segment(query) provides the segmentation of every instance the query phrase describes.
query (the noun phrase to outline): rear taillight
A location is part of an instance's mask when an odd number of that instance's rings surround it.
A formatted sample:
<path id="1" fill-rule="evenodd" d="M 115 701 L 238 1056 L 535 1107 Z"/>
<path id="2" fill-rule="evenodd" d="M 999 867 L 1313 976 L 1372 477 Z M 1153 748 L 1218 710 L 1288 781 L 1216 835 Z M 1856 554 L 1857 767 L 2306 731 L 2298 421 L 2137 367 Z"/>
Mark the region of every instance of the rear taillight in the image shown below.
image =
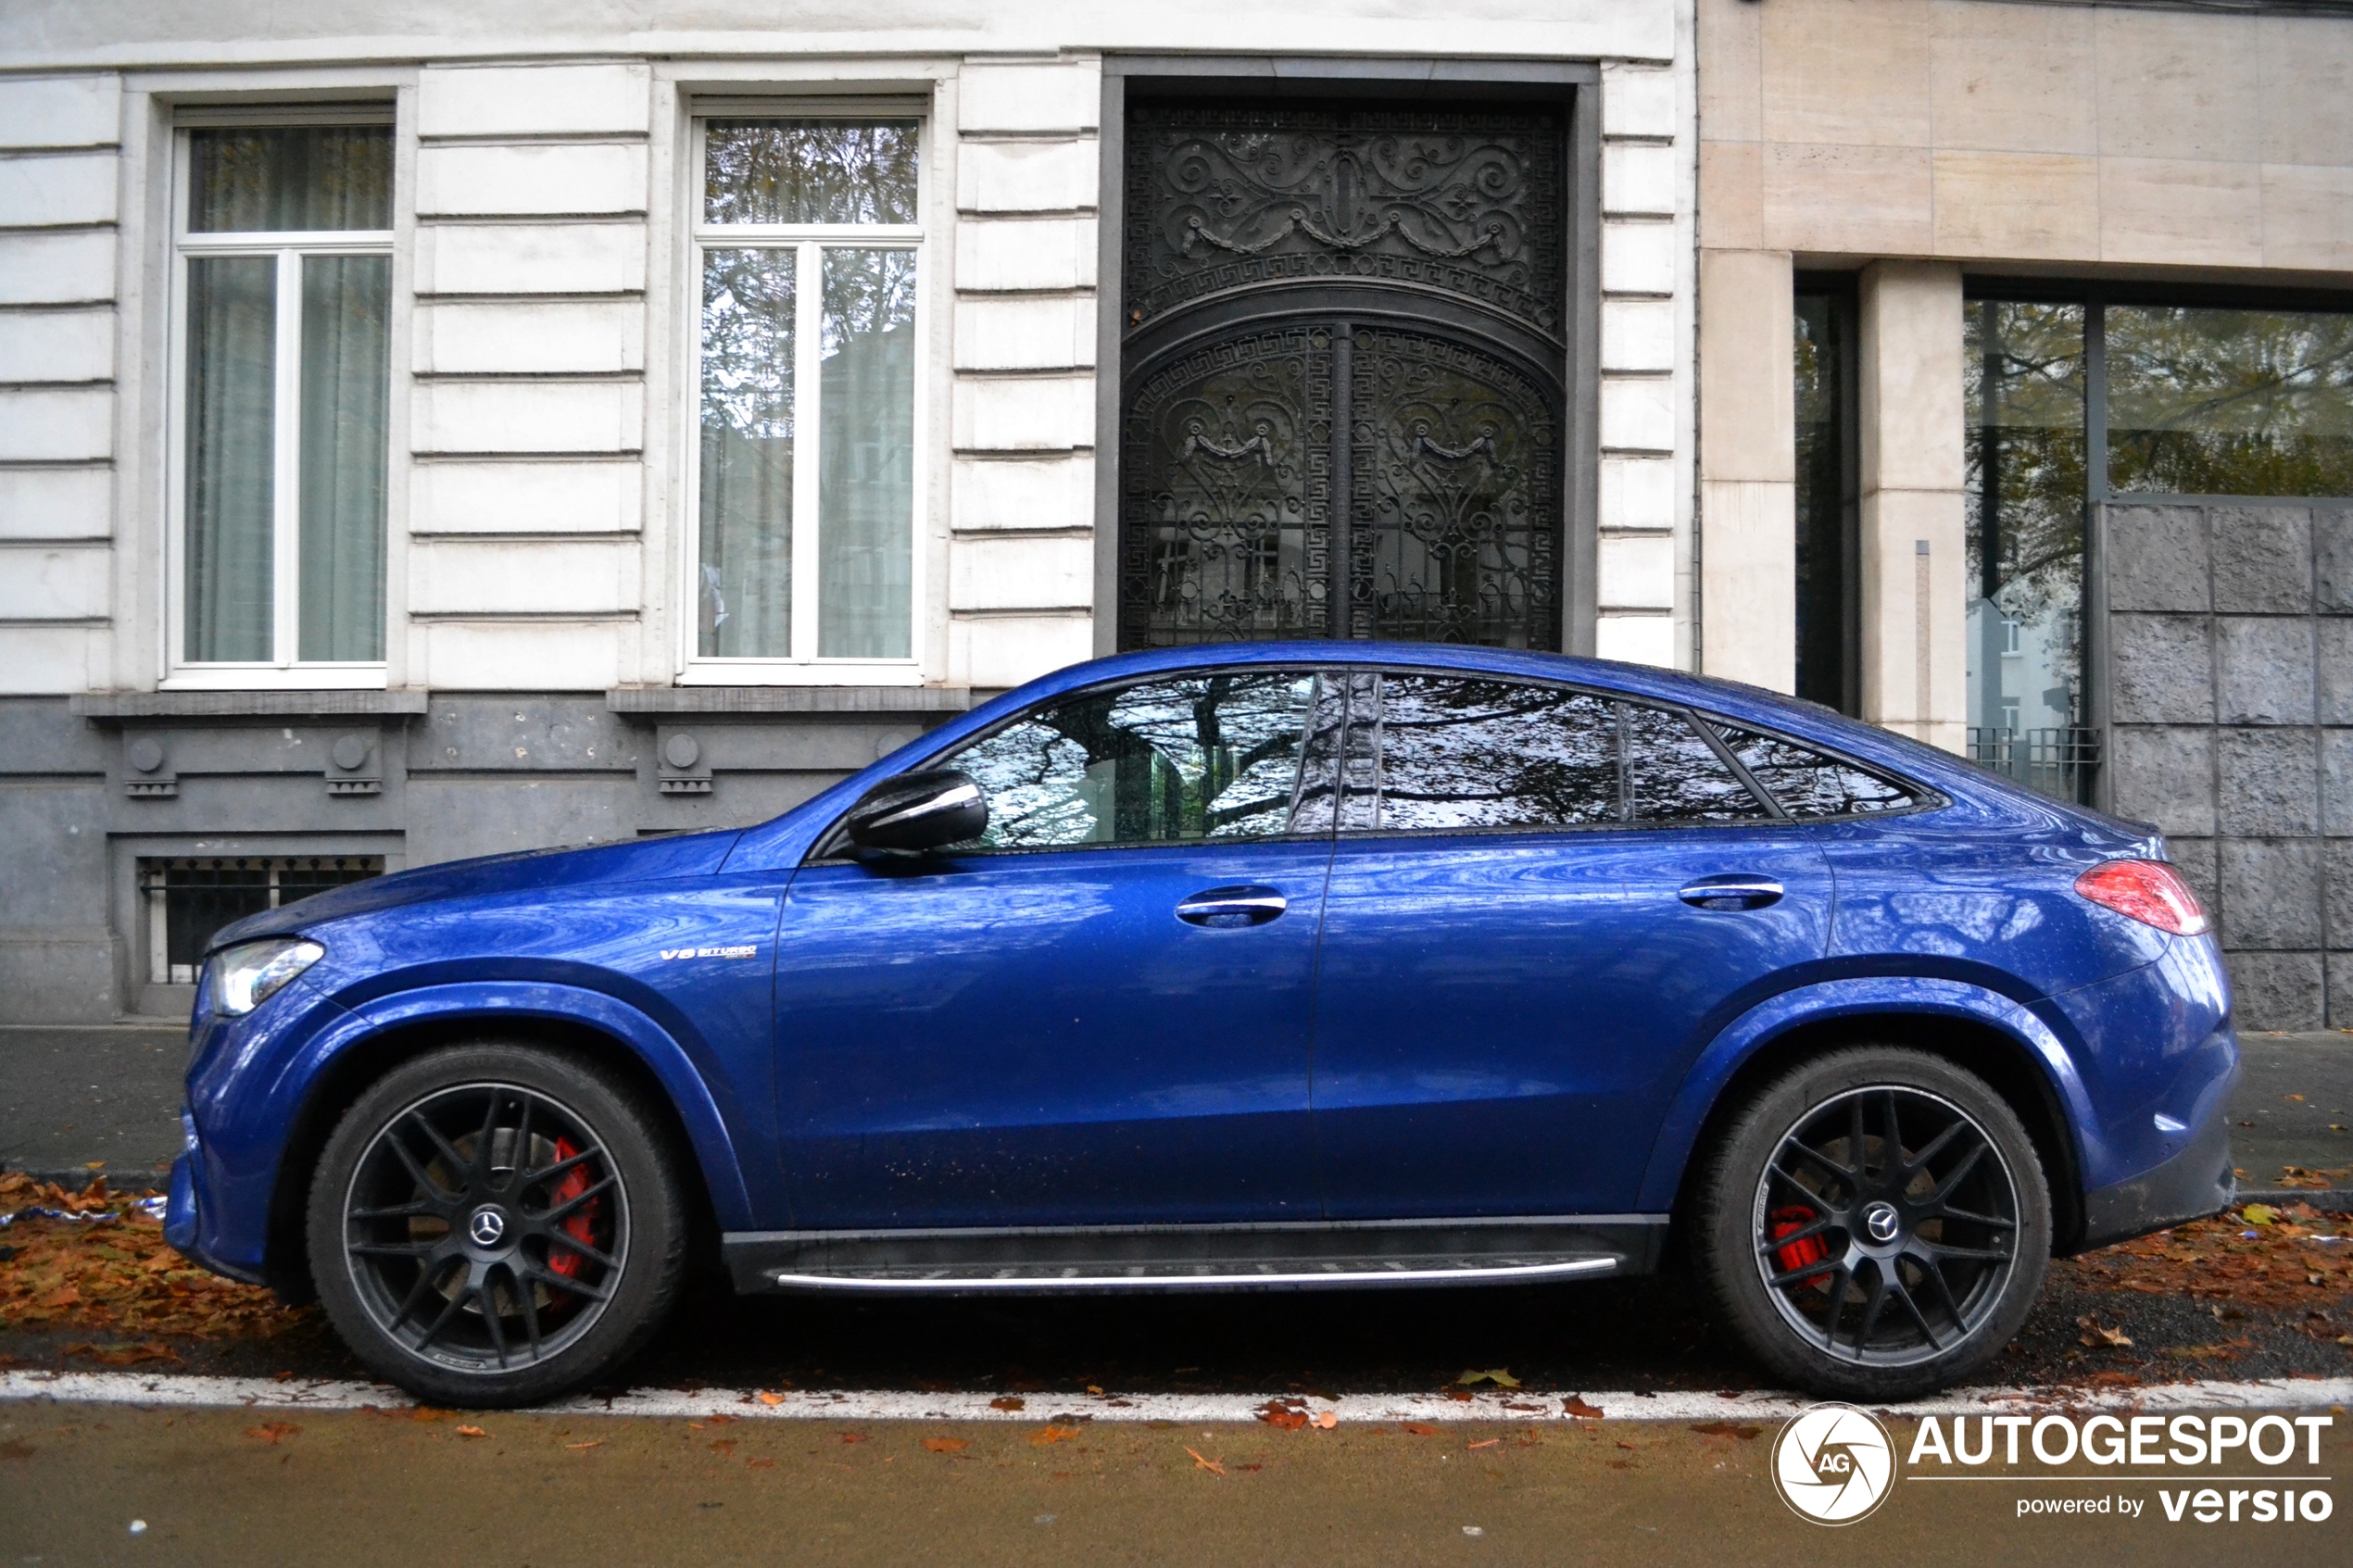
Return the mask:
<path id="1" fill-rule="evenodd" d="M 2074 883 L 2075 891 L 2084 898 L 2162 931 L 2180 935 L 2197 935 L 2208 930 L 2208 921 L 2193 892 L 2171 865 L 2158 860 L 2122 859 L 2105 862 L 2082 872 Z"/>

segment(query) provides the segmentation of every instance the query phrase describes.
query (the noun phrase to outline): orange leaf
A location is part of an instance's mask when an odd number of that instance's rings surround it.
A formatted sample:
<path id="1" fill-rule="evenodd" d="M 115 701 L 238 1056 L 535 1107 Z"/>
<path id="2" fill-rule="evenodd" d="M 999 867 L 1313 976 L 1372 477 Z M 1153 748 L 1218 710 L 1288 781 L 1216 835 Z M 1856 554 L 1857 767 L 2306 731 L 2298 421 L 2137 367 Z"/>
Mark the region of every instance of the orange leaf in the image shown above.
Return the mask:
<path id="1" fill-rule="evenodd" d="M 872 1440 L 868 1435 L 856 1432 L 845 1432 L 838 1435 L 838 1441 L 845 1445 L 851 1445 L 864 1443 Z"/>
<path id="2" fill-rule="evenodd" d="M 461 1424 L 455 1429 L 459 1436 L 470 1438 L 484 1437 L 488 1436 L 485 1430 L 478 1426 L 468 1424 Z"/>
<path id="3" fill-rule="evenodd" d="M 1563 1410 L 1565 1414 L 1573 1417 L 1600 1420 L 1604 1418 L 1604 1411 L 1586 1402 L 1579 1396 L 1572 1395 L 1563 1399 Z"/>
<path id="4" fill-rule="evenodd" d="M 785 1401 L 782 1394 L 768 1391 L 761 1391 L 756 1397 L 762 1405 L 772 1407 L 780 1405 Z"/>
<path id="5" fill-rule="evenodd" d="M 596 1440 L 576 1443 L 565 1444 L 566 1449 L 572 1450 L 584 1450 L 593 1449 L 603 1445 L 601 1440 Z"/>
<path id="6" fill-rule="evenodd" d="M 922 1445 L 926 1450 L 937 1453 L 950 1453 L 963 1450 L 969 1446 L 969 1440 L 939 1437 L 926 1437 L 922 1440 Z"/>
<path id="7" fill-rule="evenodd" d="M 1026 1400 L 1016 1396 L 1001 1396 L 990 1400 L 990 1408 L 1002 1411 L 1018 1411 L 1026 1409 Z"/>
<path id="8" fill-rule="evenodd" d="M 1498 1446 L 1501 1441 L 1499 1437 L 1468 1443 L 1467 1448 L 1475 1450 Z"/>
<path id="9" fill-rule="evenodd" d="M 1206 1470 L 1223 1477 L 1227 1472 L 1221 1462 L 1202 1456 L 1196 1450 L 1189 1447 L 1185 1449 L 1193 1459 L 1196 1468 Z"/>
<path id="10" fill-rule="evenodd" d="M 1076 1426 L 1067 1426 L 1051 1424 L 1030 1435 L 1031 1444 L 1038 1446 L 1047 1446 L 1071 1439 L 1082 1435 L 1082 1429 Z"/>
<path id="11" fill-rule="evenodd" d="M 1436 1436 L 1441 1429 L 1437 1426 L 1419 1423 L 1407 1422 L 1401 1424 L 1403 1431 L 1420 1436 Z"/>
<path id="12" fill-rule="evenodd" d="M 292 1424 L 272 1422 L 246 1429 L 245 1435 L 274 1446 L 284 1436 L 300 1432 L 299 1426 Z"/>
<path id="13" fill-rule="evenodd" d="M 1271 1399 L 1256 1411 L 1258 1419 L 1281 1430 L 1297 1430 L 1306 1425 L 1309 1418 L 1302 1402 L 1295 1399 Z"/>

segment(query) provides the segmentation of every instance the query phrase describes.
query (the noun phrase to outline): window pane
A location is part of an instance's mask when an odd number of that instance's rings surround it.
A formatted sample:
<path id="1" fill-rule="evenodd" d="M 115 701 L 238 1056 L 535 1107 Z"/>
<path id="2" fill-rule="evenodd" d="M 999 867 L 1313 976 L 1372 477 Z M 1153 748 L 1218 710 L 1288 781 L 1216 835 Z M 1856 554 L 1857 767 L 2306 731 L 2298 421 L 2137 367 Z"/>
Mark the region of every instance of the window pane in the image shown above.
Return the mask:
<path id="1" fill-rule="evenodd" d="M 1283 834 L 1291 821 L 1302 739 L 1316 682 L 1305 671 L 1274 671 L 1212 675 L 1092 693 L 1060 704 L 967 747 L 946 763 L 970 772 L 988 795 L 990 822 L 977 847 L 1000 848 L 1256 838 Z"/>
<path id="2" fill-rule="evenodd" d="M 1968 599 L 1967 708 L 1973 753 L 1994 764 L 2062 739 L 2082 722 L 2082 645 L 2085 491 L 2084 314 L 2081 305 L 1975 301 L 1965 309 L 1965 375 Z"/>
<path id="3" fill-rule="evenodd" d="M 272 658 L 273 609 L 274 409 L 277 263 L 272 257 L 194 258 L 187 263 L 187 370 L 183 486 L 186 533 L 184 658 L 192 661 L 266 661 Z"/>
<path id="4" fill-rule="evenodd" d="M 1720 722 L 1715 726 L 1748 772 L 1793 818 L 1808 819 L 1902 810 L 1917 803 L 1903 787 L 1863 769 L 1820 754 L 1780 737 L 1762 734 Z"/>
<path id="5" fill-rule="evenodd" d="M 386 126 L 215 129 L 190 131 L 190 191 L 188 229 L 193 232 L 384 230 L 391 229 L 392 131 Z"/>
<path id="6" fill-rule="evenodd" d="M 1845 301 L 1827 294 L 1799 294 L 1794 301 L 1796 585 L 1796 691 L 1800 696 L 1846 710 L 1853 706 L 1846 685 L 1847 644 L 1846 572 L 1849 506 L 1843 384 Z"/>
<path id="7" fill-rule="evenodd" d="M 2117 492 L 2310 496 L 2353 495 L 2353 314 L 2110 306 L 2105 313 L 2110 485 Z"/>
<path id="8" fill-rule="evenodd" d="M 699 467 L 698 651 L 702 656 L 789 658 L 795 420 L 795 255 L 789 250 L 713 250 L 704 257 L 701 334 L 701 437 Z"/>
<path id="9" fill-rule="evenodd" d="M 380 256 L 304 257 L 300 420 L 300 659 L 307 660 L 373 660 L 383 659 L 388 334 L 391 257 Z"/>
<path id="10" fill-rule="evenodd" d="M 857 122 L 837 120 L 720 120 L 707 123 L 705 221 L 716 224 L 911 224 L 916 222 L 917 121 Z"/>
<path id="11" fill-rule="evenodd" d="M 1629 704 L 1624 709 L 1628 799 L 1631 816 L 1638 821 L 1659 822 L 1725 822 L 1765 819 L 1770 815 L 1682 715 Z"/>
<path id="12" fill-rule="evenodd" d="M 903 659 L 912 656 L 912 446 L 916 256 L 906 250 L 830 249 L 824 251 L 820 404 L 820 656 L 831 658 Z"/>
<path id="13" fill-rule="evenodd" d="M 1620 819 L 1615 705 L 1596 697 L 1552 687 L 1433 675 L 1388 675 L 1381 678 L 1377 713 L 1379 784 L 1369 813 L 1351 800 L 1344 826 L 1363 831 L 1538 827 L 1614 822 Z M 1352 750 L 1365 715 L 1352 714 Z"/>

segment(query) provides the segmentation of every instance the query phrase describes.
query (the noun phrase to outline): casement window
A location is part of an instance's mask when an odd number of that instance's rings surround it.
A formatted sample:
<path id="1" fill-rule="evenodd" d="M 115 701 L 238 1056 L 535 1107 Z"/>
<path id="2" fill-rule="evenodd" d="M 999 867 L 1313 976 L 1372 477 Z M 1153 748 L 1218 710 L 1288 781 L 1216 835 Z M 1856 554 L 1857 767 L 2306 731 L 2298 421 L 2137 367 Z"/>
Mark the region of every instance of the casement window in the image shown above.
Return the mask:
<path id="1" fill-rule="evenodd" d="M 922 121 L 913 116 L 712 116 L 696 122 L 698 177 L 692 236 L 697 452 L 691 473 L 691 598 L 696 607 L 687 669 L 698 679 L 911 679 L 917 660 L 915 528 L 919 282 L 924 246 L 919 181 Z"/>
<path id="2" fill-rule="evenodd" d="M 387 114 L 338 112 L 329 123 L 188 125 L 177 132 L 170 469 L 172 524 L 170 649 L 173 676 L 192 684 L 374 684 L 384 680 L 389 315 L 391 310 L 393 140 Z"/>

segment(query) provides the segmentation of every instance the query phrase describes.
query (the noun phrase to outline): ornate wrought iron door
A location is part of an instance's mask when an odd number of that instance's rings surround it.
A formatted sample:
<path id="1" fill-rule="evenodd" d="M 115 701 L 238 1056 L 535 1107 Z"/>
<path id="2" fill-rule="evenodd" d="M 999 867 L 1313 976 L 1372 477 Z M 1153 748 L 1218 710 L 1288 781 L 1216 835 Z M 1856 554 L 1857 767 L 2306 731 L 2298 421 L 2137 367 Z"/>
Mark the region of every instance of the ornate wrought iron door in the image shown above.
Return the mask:
<path id="1" fill-rule="evenodd" d="M 1560 646 L 1566 195 L 1563 124 L 1550 113 L 1290 106 L 1183 107 L 1140 104 L 1130 113 L 1126 175 L 1120 605 L 1122 647 L 1290 636 L 1382 637 L 1552 648 Z"/>

